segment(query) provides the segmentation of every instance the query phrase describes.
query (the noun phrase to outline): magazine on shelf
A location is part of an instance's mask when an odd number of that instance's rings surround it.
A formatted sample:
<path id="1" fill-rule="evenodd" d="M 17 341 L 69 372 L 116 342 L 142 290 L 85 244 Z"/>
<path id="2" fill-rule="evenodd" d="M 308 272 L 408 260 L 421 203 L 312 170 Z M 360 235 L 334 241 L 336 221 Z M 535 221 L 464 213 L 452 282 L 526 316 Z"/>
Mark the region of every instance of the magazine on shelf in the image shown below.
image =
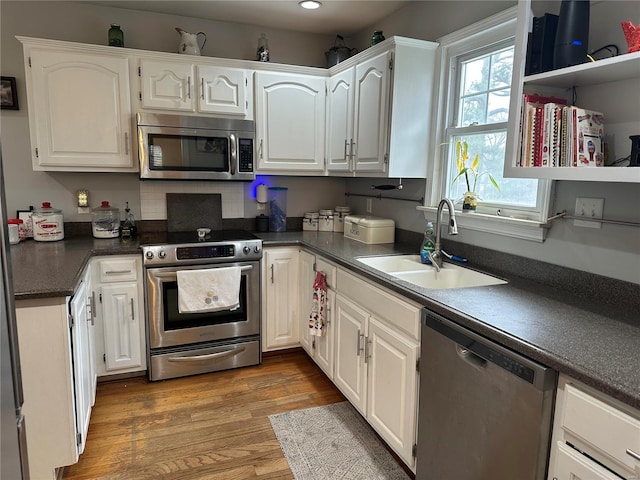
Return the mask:
<path id="1" fill-rule="evenodd" d="M 604 166 L 604 115 L 600 112 L 573 106 L 571 106 L 571 112 L 572 134 L 571 143 L 573 167 L 599 167 Z"/>

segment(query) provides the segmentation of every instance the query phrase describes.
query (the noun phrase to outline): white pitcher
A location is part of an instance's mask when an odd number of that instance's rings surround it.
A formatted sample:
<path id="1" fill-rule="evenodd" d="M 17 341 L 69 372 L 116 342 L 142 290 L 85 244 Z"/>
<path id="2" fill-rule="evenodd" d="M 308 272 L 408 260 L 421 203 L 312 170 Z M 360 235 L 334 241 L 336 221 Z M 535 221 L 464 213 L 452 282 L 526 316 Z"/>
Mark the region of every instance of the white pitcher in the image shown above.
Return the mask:
<path id="1" fill-rule="evenodd" d="M 178 53 L 183 54 L 200 55 L 201 51 L 204 47 L 207 38 L 205 33 L 201 32 L 194 34 L 189 33 L 178 27 L 174 29 L 181 35 L 180 40 Z M 202 35 L 204 39 L 201 46 L 199 45 L 198 40 L 198 35 Z"/>

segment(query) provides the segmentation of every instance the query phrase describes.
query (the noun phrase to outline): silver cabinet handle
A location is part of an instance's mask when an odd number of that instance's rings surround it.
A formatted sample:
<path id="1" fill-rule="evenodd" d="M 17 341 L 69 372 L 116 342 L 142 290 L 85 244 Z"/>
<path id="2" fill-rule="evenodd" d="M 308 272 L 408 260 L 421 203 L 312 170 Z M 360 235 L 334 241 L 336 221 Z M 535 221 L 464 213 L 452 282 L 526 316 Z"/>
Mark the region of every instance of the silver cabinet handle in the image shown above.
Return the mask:
<path id="1" fill-rule="evenodd" d="M 345 162 L 348 162 L 349 160 L 349 156 L 347 152 L 348 146 L 349 146 L 349 142 L 348 139 L 345 139 L 344 154 L 344 158 Z"/>
<path id="2" fill-rule="evenodd" d="M 95 325 L 95 317 L 96 319 L 95 312 L 95 291 L 92 291 L 90 299 L 91 317 L 91 322 L 92 326 Z"/>
<path id="3" fill-rule="evenodd" d="M 271 264 L 270 268 L 271 274 L 271 282 L 273 285 L 274 281 L 274 264 Z"/>
<path id="4" fill-rule="evenodd" d="M 626 449 L 626 453 L 635 459 L 639 461 L 640 461 L 640 454 L 636 452 L 631 449 Z"/>
<path id="5" fill-rule="evenodd" d="M 360 356 L 360 354 L 363 350 L 364 352 L 364 347 L 361 346 L 361 338 L 364 339 L 364 334 L 362 334 L 361 335 L 360 330 L 358 330 L 357 335 L 357 356 Z"/>
<path id="6" fill-rule="evenodd" d="M 130 299 L 131 311 L 132 321 L 135 321 L 135 314 L 134 299 L 132 298 Z"/>
<path id="7" fill-rule="evenodd" d="M 209 354 L 192 356 L 173 357 L 169 357 L 167 361 L 177 363 L 184 362 L 188 363 L 213 359 L 220 359 L 230 357 L 242 353 L 246 348 L 242 346 L 220 352 L 213 353 Z"/>
<path id="8" fill-rule="evenodd" d="M 259 150 L 259 158 L 262 159 L 263 157 L 263 139 L 260 139 Z"/>
<path id="9" fill-rule="evenodd" d="M 128 132 L 124 132 L 125 142 L 124 147 L 125 145 L 125 154 L 128 155 L 129 155 L 129 136 Z"/>
<path id="10" fill-rule="evenodd" d="M 350 155 L 349 153 L 350 159 L 350 166 L 349 170 L 354 172 L 355 168 L 355 151 L 356 143 L 351 138 L 350 147 Z"/>
<path id="11" fill-rule="evenodd" d="M 365 364 L 369 362 L 368 361 L 370 357 L 370 346 L 372 342 L 372 341 L 367 338 L 365 341 L 364 350 L 364 360 Z"/>
<path id="12" fill-rule="evenodd" d="M 188 86 L 187 93 L 187 98 L 190 99 L 191 99 L 191 78 L 189 75 L 187 81 L 188 79 L 187 88 Z"/>
<path id="13" fill-rule="evenodd" d="M 204 90 L 204 78 L 201 78 L 201 99 L 203 100 L 205 99 Z"/>
<path id="14" fill-rule="evenodd" d="M 119 275 L 131 273 L 133 272 L 130 270 L 110 270 L 112 271 L 107 271 L 106 270 L 105 275 Z"/>

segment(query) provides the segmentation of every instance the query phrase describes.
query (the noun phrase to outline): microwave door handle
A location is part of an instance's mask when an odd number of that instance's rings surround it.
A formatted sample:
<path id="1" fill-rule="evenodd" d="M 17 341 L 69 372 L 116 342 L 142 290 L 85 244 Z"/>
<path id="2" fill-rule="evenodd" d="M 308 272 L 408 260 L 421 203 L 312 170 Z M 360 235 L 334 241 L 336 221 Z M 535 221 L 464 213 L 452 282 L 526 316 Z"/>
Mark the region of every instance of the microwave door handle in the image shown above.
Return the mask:
<path id="1" fill-rule="evenodd" d="M 237 145 L 236 138 L 235 134 L 229 134 L 230 144 L 231 155 L 230 164 L 230 173 L 232 176 L 236 174 L 237 164 L 238 159 L 237 152 Z"/>

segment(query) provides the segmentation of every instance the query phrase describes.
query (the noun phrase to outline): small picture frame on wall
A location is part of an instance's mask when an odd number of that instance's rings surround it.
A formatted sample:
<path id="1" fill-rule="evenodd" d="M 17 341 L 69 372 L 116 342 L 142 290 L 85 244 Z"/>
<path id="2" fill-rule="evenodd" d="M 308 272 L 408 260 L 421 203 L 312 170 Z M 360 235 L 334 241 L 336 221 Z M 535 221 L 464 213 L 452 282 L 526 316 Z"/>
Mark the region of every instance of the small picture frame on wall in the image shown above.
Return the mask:
<path id="1" fill-rule="evenodd" d="M 24 238 L 33 238 L 33 230 L 32 217 L 33 209 L 29 210 L 17 210 L 16 214 L 18 218 L 23 220 Z"/>
<path id="2" fill-rule="evenodd" d="M 18 102 L 18 98 L 16 86 L 16 77 L 0 76 L 0 108 L 3 109 L 15 110 L 19 110 Z"/>

